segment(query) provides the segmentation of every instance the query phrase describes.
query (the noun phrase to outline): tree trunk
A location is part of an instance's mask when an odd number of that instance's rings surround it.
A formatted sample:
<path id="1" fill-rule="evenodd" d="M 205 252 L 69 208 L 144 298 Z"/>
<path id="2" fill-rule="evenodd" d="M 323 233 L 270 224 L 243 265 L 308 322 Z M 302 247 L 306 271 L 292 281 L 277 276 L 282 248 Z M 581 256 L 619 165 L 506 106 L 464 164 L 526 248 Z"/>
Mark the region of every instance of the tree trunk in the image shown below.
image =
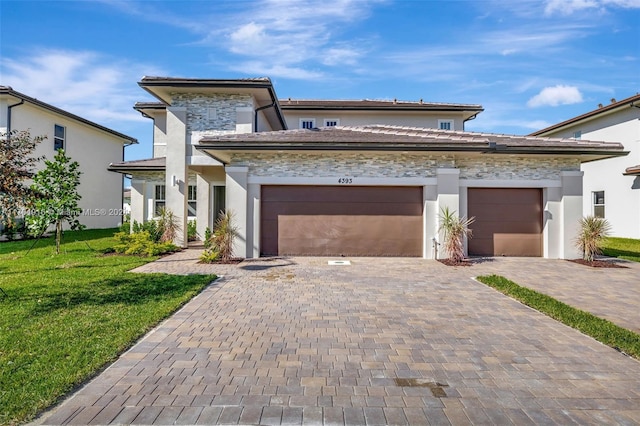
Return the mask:
<path id="1" fill-rule="evenodd" d="M 60 246 L 62 230 L 62 221 L 57 219 L 56 224 L 56 254 L 60 254 Z"/>

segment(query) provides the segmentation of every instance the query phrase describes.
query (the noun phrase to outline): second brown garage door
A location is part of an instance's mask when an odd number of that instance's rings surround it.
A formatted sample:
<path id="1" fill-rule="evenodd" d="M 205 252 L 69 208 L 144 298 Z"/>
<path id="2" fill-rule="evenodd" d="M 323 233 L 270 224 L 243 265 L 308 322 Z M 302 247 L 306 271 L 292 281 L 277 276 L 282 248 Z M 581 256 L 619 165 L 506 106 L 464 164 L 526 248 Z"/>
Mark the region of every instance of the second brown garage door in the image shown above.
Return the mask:
<path id="1" fill-rule="evenodd" d="M 475 217 L 475 221 L 470 227 L 474 233 L 468 243 L 469 255 L 496 256 L 542 256 L 542 194 L 541 189 L 535 188 L 468 188 L 468 217 Z"/>
<path id="2" fill-rule="evenodd" d="M 263 186 L 261 194 L 261 255 L 371 256 L 422 256 L 422 187 L 296 186 Z"/>

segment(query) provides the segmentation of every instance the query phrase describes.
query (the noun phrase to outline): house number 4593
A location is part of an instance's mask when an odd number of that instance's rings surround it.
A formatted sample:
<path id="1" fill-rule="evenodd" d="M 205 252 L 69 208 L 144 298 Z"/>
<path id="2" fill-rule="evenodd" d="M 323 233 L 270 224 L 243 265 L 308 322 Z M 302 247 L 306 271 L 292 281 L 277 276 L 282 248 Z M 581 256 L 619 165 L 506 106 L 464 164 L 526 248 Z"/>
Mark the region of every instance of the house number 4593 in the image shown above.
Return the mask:
<path id="1" fill-rule="evenodd" d="M 352 184 L 353 182 L 353 178 L 342 177 L 338 179 L 338 183 L 341 184 Z"/>

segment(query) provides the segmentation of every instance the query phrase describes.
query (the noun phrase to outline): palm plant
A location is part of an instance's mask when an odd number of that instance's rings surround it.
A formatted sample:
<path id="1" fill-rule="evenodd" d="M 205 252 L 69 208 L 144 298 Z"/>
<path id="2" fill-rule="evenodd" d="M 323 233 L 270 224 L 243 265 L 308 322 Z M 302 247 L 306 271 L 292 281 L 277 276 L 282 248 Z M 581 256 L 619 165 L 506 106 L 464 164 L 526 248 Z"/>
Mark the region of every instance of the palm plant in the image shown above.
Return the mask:
<path id="1" fill-rule="evenodd" d="M 238 229 L 233 222 L 233 213 L 229 210 L 219 214 L 215 224 L 214 229 L 206 239 L 205 244 L 206 249 L 200 260 L 208 262 L 213 261 L 229 262 L 233 257 L 233 244 L 235 239 L 238 235 Z"/>
<path id="2" fill-rule="evenodd" d="M 611 226 L 606 219 L 592 216 L 588 216 L 580 219 L 580 229 L 575 242 L 576 247 L 583 252 L 583 260 L 590 262 L 594 261 L 595 257 L 601 253 L 601 245 L 605 238 L 610 234 Z"/>
<path id="3" fill-rule="evenodd" d="M 159 217 L 157 221 L 158 227 L 160 234 L 160 242 L 173 242 L 177 235 L 177 233 L 180 228 L 177 216 L 170 210 L 165 208 L 161 208 L 159 212 Z"/>
<path id="4" fill-rule="evenodd" d="M 457 263 L 463 261 L 465 257 L 464 242 L 464 237 L 471 238 L 473 232 L 468 226 L 475 221 L 474 217 L 468 218 L 456 216 L 455 211 L 450 211 L 448 207 L 441 208 L 439 232 L 444 232 L 444 240 L 443 247 L 452 262 Z"/>

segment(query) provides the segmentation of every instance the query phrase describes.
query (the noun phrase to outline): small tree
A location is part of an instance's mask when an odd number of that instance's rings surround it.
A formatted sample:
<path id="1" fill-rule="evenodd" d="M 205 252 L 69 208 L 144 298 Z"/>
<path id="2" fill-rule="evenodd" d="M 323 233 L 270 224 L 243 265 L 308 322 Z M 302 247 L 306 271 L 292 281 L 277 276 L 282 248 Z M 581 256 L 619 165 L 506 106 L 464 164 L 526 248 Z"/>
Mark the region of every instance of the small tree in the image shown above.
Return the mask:
<path id="1" fill-rule="evenodd" d="M 448 207 L 441 209 L 439 232 L 443 230 L 444 236 L 444 242 L 443 247 L 449 256 L 452 262 L 457 263 L 465 259 L 464 242 L 464 237 L 470 238 L 472 235 L 472 231 L 468 226 L 475 221 L 475 217 L 467 218 L 463 217 L 461 218 L 455 215 L 455 211 L 450 211 Z"/>
<path id="2" fill-rule="evenodd" d="M 173 242 L 176 237 L 179 230 L 180 230 L 180 226 L 178 222 L 178 219 L 171 209 L 161 208 L 159 212 L 159 216 L 157 220 L 157 225 L 160 236 L 160 242 Z"/>
<path id="3" fill-rule="evenodd" d="M 238 235 L 238 230 L 233 221 L 233 215 L 231 211 L 226 211 L 219 214 L 215 224 L 213 232 L 207 232 L 207 236 L 204 243 L 206 248 L 201 257 L 202 262 L 209 262 L 218 260 L 222 262 L 228 262 L 232 259 L 233 251 L 233 244 L 235 239 Z"/>
<path id="4" fill-rule="evenodd" d="M 56 253 L 59 254 L 63 222 L 67 222 L 72 229 L 81 229 L 85 228 L 77 219 L 81 213 L 78 203 L 81 197 L 77 192 L 77 188 L 80 183 L 80 172 L 78 163 L 65 155 L 64 150 L 58 150 L 53 161 L 45 160 L 46 167 L 34 176 L 31 188 L 37 195 L 33 214 L 27 217 L 28 227 L 31 233 L 38 236 L 43 234 L 49 225 L 55 224 L 56 232 Z"/>
<path id="5" fill-rule="evenodd" d="M 46 137 L 31 137 L 29 131 L 13 131 L 9 133 L 0 133 L 0 223 L 10 228 L 15 227 L 14 218 L 22 216 L 24 211 L 30 208 L 33 197 L 33 191 L 25 182 L 34 176 L 33 168 L 43 158 L 32 156 L 36 146 Z"/>
<path id="6" fill-rule="evenodd" d="M 601 253 L 601 245 L 604 240 L 610 233 L 611 227 L 606 219 L 592 216 L 588 216 L 580 219 L 580 229 L 575 242 L 576 247 L 583 253 L 583 260 L 590 262 L 594 261 L 595 257 Z"/>

